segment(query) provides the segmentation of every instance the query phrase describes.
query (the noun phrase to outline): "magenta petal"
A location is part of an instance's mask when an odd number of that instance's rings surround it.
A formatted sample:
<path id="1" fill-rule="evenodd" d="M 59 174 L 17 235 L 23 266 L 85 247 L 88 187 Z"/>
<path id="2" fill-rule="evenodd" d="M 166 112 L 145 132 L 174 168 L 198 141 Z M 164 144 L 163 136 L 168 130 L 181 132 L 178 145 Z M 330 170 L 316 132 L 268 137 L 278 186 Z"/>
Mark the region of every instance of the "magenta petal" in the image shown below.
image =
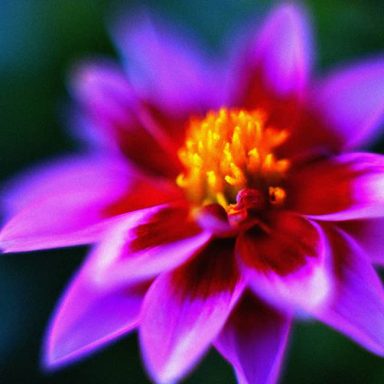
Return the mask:
<path id="1" fill-rule="evenodd" d="M 352 220 L 338 223 L 339 227 L 350 235 L 367 255 L 373 263 L 384 266 L 384 218 L 373 218 L 375 219 Z"/>
<path id="2" fill-rule="evenodd" d="M 147 288 L 145 285 L 116 290 L 109 290 L 102 287 L 93 285 L 91 273 L 93 260 L 91 258 L 75 277 L 63 297 L 52 320 L 47 336 L 45 348 L 44 364 L 49 370 L 69 363 L 81 358 L 130 331 L 137 326 L 139 315 L 144 294 Z"/>
<path id="3" fill-rule="evenodd" d="M 123 71 L 116 65 L 105 60 L 96 62 L 84 62 L 79 64 L 73 72 L 70 87 L 74 97 L 79 102 L 82 114 L 85 114 L 84 128 L 88 136 L 92 143 L 96 143 L 104 147 L 118 147 L 118 141 L 117 132 L 114 126 L 120 123 L 128 126 L 133 123 L 132 111 L 137 107 L 138 100 L 129 84 Z M 82 132 L 75 132 L 77 135 L 84 136 Z"/>
<path id="4" fill-rule="evenodd" d="M 302 10 L 293 5 L 283 5 L 270 16 L 261 32 L 256 49 L 254 60 L 264 66 L 267 79 L 276 91 L 280 94 L 287 94 L 304 88 L 308 79 L 309 69 L 312 52 L 310 52 L 310 31 L 309 33 L 307 22 Z"/>
<path id="5" fill-rule="evenodd" d="M 317 220 L 323 220 L 340 221 L 354 219 L 371 218 L 384 216 L 384 196 L 383 192 L 384 180 L 384 156 L 366 153 L 348 153 L 331 159 L 310 164 L 292 175 L 290 182 L 292 186 L 292 209 L 304 214 L 309 215 Z"/>
<path id="6" fill-rule="evenodd" d="M 4 251 L 22 251 L 87 243 L 97 240 L 105 227 L 107 220 L 103 213 L 104 209 L 127 190 L 131 174 L 128 169 L 112 159 L 108 160 L 94 156 L 80 158 L 68 158 L 29 173 L 17 179 L 4 195 L 4 202 L 9 220 L 0 233 L 0 244 Z"/>
<path id="7" fill-rule="evenodd" d="M 211 236 L 209 232 L 203 232 L 192 223 L 188 222 L 189 211 L 184 208 L 172 205 L 164 205 L 134 212 L 123 219 L 118 223 L 112 226 L 105 236 L 105 240 L 93 250 L 95 261 L 92 266 L 93 270 L 92 274 L 94 281 L 98 284 L 116 286 L 131 284 L 153 277 L 162 272 L 171 270 L 184 262 L 206 244 Z"/>
<path id="8" fill-rule="evenodd" d="M 140 338 L 146 364 L 152 377 L 159 383 L 168 383 L 177 381 L 189 371 L 207 349 L 212 341 L 219 333 L 242 290 L 243 285 L 237 276 L 236 267 L 231 248 L 225 241 L 221 244 L 217 241 L 209 246 L 200 255 L 170 274 L 161 275 L 152 285 L 145 299 L 140 328 Z"/>
<path id="9" fill-rule="evenodd" d="M 116 149 L 141 168 L 152 174 L 169 176 L 173 179 L 179 172 L 179 161 L 176 155 L 176 149 L 173 140 L 167 132 L 168 126 L 157 120 L 150 108 L 146 106 L 132 87 L 123 71 L 108 63 L 100 62 L 98 63 L 84 63 L 78 67 L 73 76 L 72 89 L 80 104 L 86 132 L 93 138 L 92 142 L 97 142 L 110 149 Z M 143 152 L 141 148 L 147 148 Z"/>
<path id="10" fill-rule="evenodd" d="M 343 70 L 340 70 L 324 80 L 316 91 L 316 104 L 326 123 L 334 128 L 343 141 L 345 146 L 350 147 L 360 146 L 368 142 L 374 137 L 384 120 L 384 58 L 378 58 L 378 59 L 360 63 Z"/>
<path id="11" fill-rule="evenodd" d="M 278 233 L 272 233 L 269 241 L 265 244 L 256 238 L 254 239 L 239 237 L 237 245 L 237 252 L 244 267 L 244 273 L 248 276 L 250 286 L 256 294 L 262 297 L 270 303 L 286 311 L 296 309 L 300 311 L 320 307 L 328 300 L 331 289 L 329 266 L 329 252 L 326 240 L 320 227 L 315 223 L 299 217 L 295 221 L 291 220 L 295 215 L 288 214 L 289 220 L 284 220 L 287 224 L 291 223 L 296 226 L 292 228 L 279 228 L 282 233 L 280 238 Z M 268 248 L 271 255 L 279 254 L 281 258 L 285 258 L 296 265 L 295 269 L 281 271 L 277 268 L 265 268 L 264 263 L 268 263 Z M 299 258 L 300 263 L 296 264 L 295 258 Z M 280 215 L 281 219 L 285 219 L 284 215 Z M 291 232 L 294 228 L 296 233 Z"/>
<path id="12" fill-rule="evenodd" d="M 303 10 L 292 4 L 289 5 L 285 4 L 278 8 L 270 15 L 254 43 L 246 58 L 244 77 L 250 72 L 253 76 L 261 77 L 264 87 L 273 91 L 274 94 L 282 97 L 295 95 L 300 97 L 307 85 L 310 69 L 310 63 L 312 59 L 311 44 L 311 34 Z M 250 89 L 251 94 L 258 91 Z"/>
<path id="13" fill-rule="evenodd" d="M 272 384 L 277 382 L 281 367 L 290 328 L 290 319 L 270 308 L 250 294 L 247 294 L 233 311 L 224 328 L 215 342 L 215 346 L 226 359 L 231 363 L 235 370 L 239 384 L 267 383 Z"/>
<path id="14" fill-rule="evenodd" d="M 213 81 L 217 76 L 212 69 L 208 60 L 203 60 L 200 50 L 196 48 L 193 39 L 179 38 L 185 34 L 180 32 L 177 28 L 165 25 L 148 13 L 135 13 L 134 18 L 123 19 L 120 26 L 115 33 L 117 42 L 126 61 L 126 68 L 134 85 L 146 99 L 152 100 L 170 112 L 183 112 L 193 109 L 212 107 L 218 103 L 216 99 L 220 96 L 220 92 L 215 91 Z"/>
<path id="15" fill-rule="evenodd" d="M 319 310 L 312 311 L 312 315 L 350 337 L 369 350 L 380 355 L 384 356 L 384 293 L 381 281 L 367 258 L 351 237 L 341 232 L 334 231 L 330 235 L 332 248 L 334 253 L 335 271 L 335 280 L 333 290 L 333 296 L 328 305 Z"/>

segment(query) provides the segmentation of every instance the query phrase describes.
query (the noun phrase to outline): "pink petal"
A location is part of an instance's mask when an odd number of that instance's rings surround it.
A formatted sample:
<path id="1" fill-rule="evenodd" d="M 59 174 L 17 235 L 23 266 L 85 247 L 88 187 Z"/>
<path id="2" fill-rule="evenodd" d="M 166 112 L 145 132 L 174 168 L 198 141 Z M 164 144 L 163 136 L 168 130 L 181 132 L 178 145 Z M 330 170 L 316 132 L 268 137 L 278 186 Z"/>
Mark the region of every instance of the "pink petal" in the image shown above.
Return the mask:
<path id="1" fill-rule="evenodd" d="M 245 267 L 244 271 L 247 275 L 252 289 L 271 303 L 286 310 L 291 310 L 292 307 L 300 310 L 320 306 L 324 303 L 330 291 L 330 285 L 327 267 L 328 252 L 325 240 L 322 232 L 318 225 L 299 216 L 286 212 L 277 215 L 275 225 L 270 224 L 267 233 L 256 229 L 246 232 L 238 237 L 237 246 L 237 253 Z"/>
<path id="2" fill-rule="evenodd" d="M 203 57 L 202 52 L 195 44 L 195 39 L 190 39 L 185 33 L 174 26 L 167 25 L 161 22 L 148 12 L 137 13 L 133 16 L 123 18 L 115 33 L 117 43 L 126 61 L 126 67 L 131 80 L 136 88 L 144 98 L 152 101 L 172 113 L 183 113 L 192 109 L 203 111 L 210 107 L 219 107 L 220 94 L 215 87 L 216 75 L 209 60 Z"/>
<path id="3" fill-rule="evenodd" d="M 338 226 L 352 237 L 370 259 L 374 263 L 384 267 L 384 218 L 376 218 L 372 219 L 353 220 L 338 223 Z"/>
<path id="4" fill-rule="evenodd" d="M 217 336 L 229 315 L 232 308 L 241 293 L 243 285 L 239 280 L 235 261 L 232 254 L 233 246 L 233 241 L 217 240 L 206 247 L 197 257 L 180 267 L 174 272 L 160 276 L 152 285 L 145 299 L 140 330 L 140 337 L 146 364 L 152 376 L 156 382 L 163 383 L 175 382 L 188 372 L 208 348 L 213 339 Z"/>
<path id="5" fill-rule="evenodd" d="M 224 237 L 233 236 L 236 232 L 229 222 L 227 212 L 221 205 L 217 204 L 210 204 L 201 207 L 200 209 L 195 211 L 196 218 L 195 218 L 198 223 L 203 228 L 219 237 Z"/>
<path id="6" fill-rule="evenodd" d="M 311 312 L 311 314 L 320 320 L 348 336 L 366 348 L 382 356 L 384 355 L 384 293 L 381 281 L 367 258 L 349 235 L 341 232 L 332 231 L 329 235 L 333 252 L 335 281 L 332 298 L 325 307 Z"/>
<path id="7" fill-rule="evenodd" d="M 2 230 L 0 237 L 1 247 L 8 251 L 20 251 L 85 243 L 92 241 L 99 237 L 103 228 L 101 211 L 116 198 L 120 196 L 127 187 L 127 177 L 130 173 L 116 163 L 92 156 L 81 158 L 71 158 L 60 160 L 55 163 L 30 172 L 18 178 L 5 194 L 4 199 L 8 213 L 9 221 Z"/>
<path id="8" fill-rule="evenodd" d="M 5 205 L 7 209 L 8 221 L 0 233 L 0 247 L 6 251 L 21 251 L 75 245 L 94 242 L 100 239 L 103 233 L 116 215 L 140 208 L 171 200 L 176 197 L 167 188 L 163 189 L 164 183 L 144 179 L 127 168 L 112 156 L 107 160 L 101 157 L 89 156 L 82 158 L 68 158 L 30 172 L 18 178 L 8 189 L 4 196 Z"/>
<path id="9" fill-rule="evenodd" d="M 315 99 L 317 108 L 321 114 L 325 121 L 326 125 L 334 127 L 344 146 L 351 147 L 360 146 L 368 142 L 377 134 L 379 129 L 384 121 L 384 59 L 383 57 L 356 64 L 348 68 L 338 71 L 327 77 L 316 91 Z"/>
<path id="10" fill-rule="evenodd" d="M 172 177 L 176 177 L 179 172 L 180 165 L 177 157 L 175 144 L 172 139 L 167 133 L 167 129 L 158 121 L 151 111 L 138 97 L 122 71 L 107 62 L 97 62 L 95 63 L 84 63 L 78 67 L 73 76 L 72 89 L 75 96 L 80 103 L 84 117 L 84 123 L 89 133 L 105 146 L 117 149 L 130 159 L 134 163 L 148 172 Z"/>
<path id="11" fill-rule="evenodd" d="M 339 156 L 332 159 L 309 164 L 294 174 L 290 179 L 291 197 L 292 209 L 306 215 L 310 215 L 319 220 L 343 220 L 380 217 L 384 215 L 384 156 L 365 153 L 352 153 Z"/>
<path id="12" fill-rule="evenodd" d="M 98 284 L 116 286 L 131 284 L 153 277 L 162 272 L 171 270 L 184 262 L 205 245 L 211 236 L 209 232 L 202 232 L 189 218 L 190 213 L 188 208 L 176 205 L 163 205 L 135 212 L 111 227 L 109 232 L 105 236 L 105 240 L 94 249 L 93 278 Z"/>
<path id="13" fill-rule="evenodd" d="M 306 88 L 311 65 L 311 36 L 304 11 L 294 4 L 284 4 L 271 14 L 247 53 L 242 71 L 244 79 L 239 83 L 241 89 L 242 84 L 246 86 L 242 91 L 244 95 L 239 101 L 247 106 L 260 107 L 260 102 L 265 103 L 265 99 L 270 99 L 270 102 L 287 104 L 284 109 L 289 110 L 292 106 L 287 98 L 301 98 Z"/>
<path id="14" fill-rule="evenodd" d="M 269 307 L 255 298 L 252 294 L 247 294 L 233 311 L 224 328 L 215 343 L 216 347 L 220 352 L 229 362 L 234 367 L 239 384 L 265 383 L 272 384 L 277 382 L 281 367 L 290 327 L 290 319 Z"/>
<path id="15" fill-rule="evenodd" d="M 86 188 L 92 179 L 97 190 L 104 186 L 110 189 L 117 188 L 121 185 L 120 189 L 126 187 L 121 181 L 131 173 L 128 167 L 117 158 L 112 156 L 108 157 L 92 154 L 82 156 L 74 155 L 50 161 L 44 165 L 30 168 L 25 171 L 6 185 L 2 194 L 2 201 L 8 217 L 31 205 L 50 196 L 55 195 L 75 185 L 82 189 Z"/>
<path id="16" fill-rule="evenodd" d="M 56 368 L 79 359 L 91 353 L 133 329 L 137 326 L 142 302 L 147 287 L 145 284 L 117 290 L 109 290 L 98 286 L 94 286 L 92 280 L 92 259 L 90 259 L 76 276 L 69 286 L 60 303 L 52 320 L 47 336 L 44 354 L 44 365 L 49 369 Z"/>

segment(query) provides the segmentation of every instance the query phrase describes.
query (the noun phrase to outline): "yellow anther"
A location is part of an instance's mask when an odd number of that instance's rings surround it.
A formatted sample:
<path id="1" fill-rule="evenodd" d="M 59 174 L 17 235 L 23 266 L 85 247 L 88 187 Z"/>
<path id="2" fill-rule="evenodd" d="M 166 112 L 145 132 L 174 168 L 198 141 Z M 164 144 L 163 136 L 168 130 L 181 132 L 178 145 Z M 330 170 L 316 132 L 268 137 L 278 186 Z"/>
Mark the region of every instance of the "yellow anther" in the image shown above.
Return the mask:
<path id="1" fill-rule="evenodd" d="M 183 174 L 180 174 L 177 176 L 176 183 L 178 186 L 183 188 L 187 186 L 187 184 L 185 180 L 185 178 Z"/>
<path id="2" fill-rule="evenodd" d="M 270 170 L 273 166 L 274 162 L 274 158 L 272 153 L 268 153 L 265 157 L 263 165 L 264 170 L 266 171 Z"/>
<path id="3" fill-rule="evenodd" d="M 284 159 L 283 159 L 276 162 L 276 167 L 278 172 L 286 172 L 288 169 L 290 164 L 288 160 Z"/>
<path id="4" fill-rule="evenodd" d="M 218 181 L 217 176 L 214 171 L 207 171 L 207 180 L 209 188 L 213 190 L 217 190 L 218 188 Z"/>
<path id="5" fill-rule="evenodd" d="M 225 207 L 234 202 L 237 194 L 242 188 L 251 188 L 266 184 L 267 190 L 269 184 L 279 179 L 289 167 L 289 162 L 284 159 L 276 159 L 273 153 L 274 149 L 285 141 L 287 137 L 287 132 L 269 127 L 265 127 L 266 118 L 264 112 L 257 110 L 251 111 L 221 108 L 218 112 L 211 111 L 201 120 L 195 118 L 190 121 L 185 144 L 179 151 L 178 155 L 185 168 L 184 172 L 177 177 L 176 183 L 186 191 L 187 196 L 196 204 L 217 203 Z M 281 193 L 277 192 L 276 196 L 279 200 Z"/>
<path id="6" fill-rule="evenodd" d="M 228 206 L 228 203 L 226 198 L 225 198 L 224 194 L 220 192 L 215 195 L 216 198 L 216 202 L 225 208 L 229 207 Z"/>
<path id="7" fill-rule="evenodd" d="M 286 193 L 284 189 L 280 187 L 269 187 L 269 199 L 271 203 L 272 204 L 276 205 L 280 205 L 284 202 L 286 197 Z"/>

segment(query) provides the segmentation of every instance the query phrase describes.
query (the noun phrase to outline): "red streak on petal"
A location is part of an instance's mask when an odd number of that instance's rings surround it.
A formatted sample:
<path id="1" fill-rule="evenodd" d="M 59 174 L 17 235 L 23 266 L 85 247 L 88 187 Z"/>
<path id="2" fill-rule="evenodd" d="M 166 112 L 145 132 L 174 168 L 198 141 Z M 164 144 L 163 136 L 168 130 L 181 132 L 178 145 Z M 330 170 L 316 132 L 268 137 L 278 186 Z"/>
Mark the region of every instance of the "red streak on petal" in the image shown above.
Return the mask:
<path id="1" fill-rule="evenodd" d="M 277 151 L 279 155 L 290 158 L 293 163 L 300 163 L 307 160 L 308 158 L 332 154 L 338 152 L 343 141 L 337 137 L 336 130 L 325 123 L 323 117 L 311 107 L 308 107 L 304 110 L 303 110 L 298 123 L 292 131 L 287 141 Z"/>
<path id="2" fill-rule="evenodd" d="M 163 128 L 167 135 L 167 136 L 171 138 L 173 143 L 175 144 L 175 148 L 180 148 L 185 141 L 187 124 L 190 118 L 191 114 L 182 114 L 181 116 L 177 115 L 173 116 L 161 109 L 156 106 L 149 103 L 144 104 L 150 112 L 154 120 Z M 196 113 L 192 114 L 196 116 Z"/>
<path id="3" fill-rule="evenodd" d="M 136 227 L 133 231 L 134 235 L 136 238 L 131 242 L 130 247 L 133 252 L 139 252 L 147 249 L 181 240 L 196 235 L 202 230 L 191 220 L 189 210 L 183 207 L 167 207 L 148 218 L 148 221 Z"/>
<path id="4" fill-rule="evenodd" d="M 195 211 L 196 220 L 199 224 L 199 225 L 212 233 L 218 237 L 224 237 L 233 236 L 236 234 L 236 230 L 232 227 L 228 219 L 227 213 L 221 205 L 217 204 L 210 204 L 204 206 Z"/>
<path id="5" fill-rule="evenodd" d="M 246 341 L 247 333 L 256 324 L 263 323 L 266 327 L 271 320 L 271 318 L 274 319 L 281 317 L 282 319 L 284 315 L 281 315 L 273 309 L 268 306 L 261 301 L 250 291 L 246 291 L 241 299 L 231 314 L 230 321 L 239 333 L 239 336 L 242 336 Z"/>
<path id="6" fill-rule="evenodd" d="M 234 289 L 239 279 L 239 274 L 234 254 L 234 239 L 217 239 L 212 241 L 200 252 L 192 259 L 175 271 L 173 275 L 173 285 L 176 287 L 179 294 L 194 298 L 204 298 L 227 291 L 230 292 Z"/>
<path id="7" fill-rule="evenodd" d="M 237 242 L 237 252 L 244 262 L 250 267 L 262 272 L 274 272 L 282 276 L 290 274 L 306 264 L 307 257 L 316 257 L 319 239 L 318 235 L 314 228 L 304 219 L 298 216 L 280 213 L 275 220 L 269 233 L 262 231 L 259 227 L 255 227 L 240 235 Z"/>
<path id="8" fill-rule="evenodd" d="M 280 129 L 291 129 L 295 127 L 299 121 L 301 110 L 301 101 L 299 100 L 299 96 L 294 93 L 283 97 L 273 92 L 268 84 L 266 84 L 264 74 L 261 68 L 257 69 L 248 69 L 243 71 L 246 75 L 247 79 L 244 79 L 243 84 L 245 85 L 237 102 L 244 108 L 248 109 L 259 108 L 267 112 L 269 120 L 265 123 Z"/>
<path id="9" fill-rule="evenodd" d="M 306 214 L 311 214 L 315 215 L 322 214 L 326 214 L 343 211 L 351 207 L 355 204 L 357 199 L 353 195 L 356 182 L 361 177 L 369 173 L 370 169 L 364 165 L 359 169 L 356 164 L 338 163 L 337 160 L 323 160 L 308 165 L 292 175 L 289 181 L 291 190 L 291 205 L 294 210 Z"/>
<path id="10" fill-rule="evenodd" d="M 150 182 L 142 180 L 135 180 L 133 186 L 127 189 L 127 192 L 124 194 L 117 200 L 104 209 L 103 213 L 106 218 L 111 217 L 133 211 L 181 199 L 183 198 L 181 191 L 176 187 L 160 181 L 156 182 L 156 180 Z"/>
<path id="11" fill-rule="evenodd" d="M 140 167 L 151 174 L 159 175 L 163 175 L 172 179 L 175 178 L 180 171 L 181 167 L 175 151 L 175 153 L 167 152 L 161 148 L 155 138 L 142 127 L 131 124 L 130 126 L 118 125 L 115 126 L 118 144 L 120 149 L 128 158 Z"/>

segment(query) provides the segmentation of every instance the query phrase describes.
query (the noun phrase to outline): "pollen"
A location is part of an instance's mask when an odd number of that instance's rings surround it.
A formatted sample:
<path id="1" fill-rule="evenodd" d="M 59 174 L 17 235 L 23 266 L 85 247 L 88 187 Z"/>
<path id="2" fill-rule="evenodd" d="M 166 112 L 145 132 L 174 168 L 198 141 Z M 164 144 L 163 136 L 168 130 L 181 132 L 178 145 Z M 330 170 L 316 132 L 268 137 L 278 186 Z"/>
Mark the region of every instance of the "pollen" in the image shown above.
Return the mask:
<path id="1" fill-rule="evenodd" d="M 271 204 L 281 205 L 285 198 L 285 191 L 279 184 L 289 167 L 289 160 L 277 158 L 274 153 L 275 149 L 287 140 L 288 134 L 286 130 L 278 130 L 266 124 L 266 117 L 262 110 L 246 111 L 248 110 L 223 108 L 217 111 L 211 111 L 202 119 L 194 118 L 190 121 L 184 146 L 179 150 L 178 155 L 184 167 L 184 171 L 177 177 L 177 184 L 184 189 L 188 197 L 193 203 L 200 204 L 218 203 L 225 208 L 235 202 L 238 192 L 246 188 L 252 188 L 264 191 Z"/>

